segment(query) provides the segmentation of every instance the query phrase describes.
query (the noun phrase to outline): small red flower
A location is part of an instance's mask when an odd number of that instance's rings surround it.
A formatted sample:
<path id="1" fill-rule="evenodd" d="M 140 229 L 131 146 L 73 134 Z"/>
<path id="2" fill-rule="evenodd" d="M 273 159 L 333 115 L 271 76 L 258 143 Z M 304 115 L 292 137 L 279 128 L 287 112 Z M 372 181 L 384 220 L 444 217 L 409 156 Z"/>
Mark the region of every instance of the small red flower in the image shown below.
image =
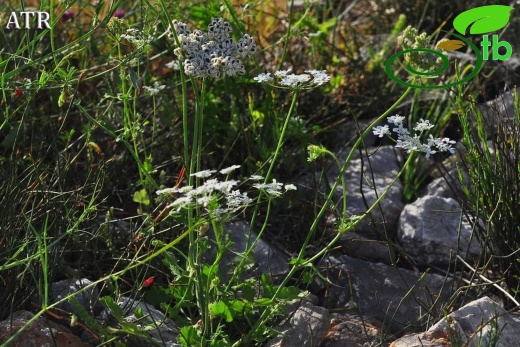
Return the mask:
<path id="1" fill-rule="evenodd" d="M 117 18 L 122 19 L 125 15 L 125 11 L 120 9 L 118 9 L 114 11 L 113 16 Z"/>
<path id="2" fill-rule="evenodd" d="M 148 278 L 143 281 L 143 287 L 148 287 L 152 285 L 154 281 L 154 277 L 153 276 Z"/>
<path id="3" fill-rule="evenodd" d="M 21 96 L 23 95 L 23 91 L 18 88 L 16 88 L 14 92 L 16 96 Z"/>
<path id="4" fill-rule="evenodd" d="M 65 11 L 60 19 L 63 22 L 65 22 L 72 19 L 75 15 L 74 11 L 68 10 L 66 11 Z"/>

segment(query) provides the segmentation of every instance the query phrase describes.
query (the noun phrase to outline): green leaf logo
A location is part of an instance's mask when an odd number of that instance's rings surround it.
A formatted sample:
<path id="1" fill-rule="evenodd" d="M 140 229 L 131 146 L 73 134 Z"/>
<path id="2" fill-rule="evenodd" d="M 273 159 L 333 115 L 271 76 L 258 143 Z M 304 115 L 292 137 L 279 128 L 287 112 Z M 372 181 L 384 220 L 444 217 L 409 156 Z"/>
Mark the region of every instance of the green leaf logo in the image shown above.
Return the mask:
<path id="1" fill-rule="evenodd" d="M 475 8 L 465 11 L 458 15 L 453 21 L 453 25 L 456 30 L 463 35 L 467 34 L 466 31 L 470 26 L 470 34 L 484 34 L 501 29 L 508 23 L 510 17 L 510 13 L 514 8 L 509 6 L 501 5 L 489 5 Z"/>

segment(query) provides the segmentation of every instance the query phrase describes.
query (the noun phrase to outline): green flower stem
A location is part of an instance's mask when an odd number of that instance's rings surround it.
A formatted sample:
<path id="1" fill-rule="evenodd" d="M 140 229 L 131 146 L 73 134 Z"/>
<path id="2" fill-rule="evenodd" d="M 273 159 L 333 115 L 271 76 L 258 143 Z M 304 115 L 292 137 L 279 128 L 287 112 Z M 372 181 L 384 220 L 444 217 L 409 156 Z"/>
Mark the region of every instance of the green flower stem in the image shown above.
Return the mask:
<path id="1" fill-rule="evenodd" d="M 190 242 L 188 253 L 188 264 L 189 270 L 194 272 L 196 279 L 194 280 L 197 303 L 203 322 L 203 337 L 208 335 L 211 323 L 208 308 L 208 299 L 205 294 L 205 287 L 209 287 L 210 283 L 204 279 L 204 275 L 201 267 L 199 263 L 201 254 L 199 247 L 198 236 L 198 230 L 194 230 L 189 236 Z M 195 78 L 190 78 L 195 91 L 195 115 L 192 145 L 192 153 L 189 162 L 189 170 L 187 171 L 188 179 L 188 185 L 197 187 L 199 184 L 199 179 L 190 175 L 193 173 L 201 170 L 202 135 L 204 106 L 204 97 L 206 80 L 202 79 L 200 94 L 196 91 L 197 84 Z M 188 213 L 188 219 L 191 223 L 194 213 L 198 216 L 198 211 L 190 207 Z"/>
<path id="2" fill-rule="evenodd" d="M 279 294 L 281 289 L 284 288 L 298 270 L 310 263 L 310 260 L 306 261 L 303 258 L 308 245 L 317 228 L 318 224 L 328 207 L 332 202 L 332 198 L 339 183 L 354 154 L 364 139 L 370 132 L 374 126 L 380 122 L 390 114 L 397 106 L 403 102 L 412 89 L 411 87 L 408 87 L 399 99 L 388 109 L 365 129 L 354 144 L 339 172 L 338 177 L 331 188 L 326 200 L 311 226 L 306 238 L 296 259 L 292 262 L 293 266 L 276 291 L 271 298 L 274 302 Z M 271 313 L 270 309 L 266 309 L 262 314 L 250 331 L 242 340 L 248 341 L 252 333 L 267 322 Z M 389 188 L 387 189 L 362 217 L 353 224 L 355 226 L 373 209 L 386 194 Z M 392 183 L 402 174 L 403 170 L 402 168 L 398 175 Z M 327 245 L 328 249 L 333 246 L 332 242 Z M 324 253 L 323 251 L 318 253 L 321 257 Z M 337 241 L 339 234 L 332 241 Z M 310 258 L 316 260 L 317 256 Z"/>
<path id="3" fill-rule="evenodd" d="M 283 48 L 278 69 L 278 70 L 282 70 L 283 66 L 283 62 L 285 62 L 285 58 L 287 53 L 291 37 L 291 30 L 293 26 L 292 20 L 293 16 L 294 4 L 294 0 L 291 0 L 289 6 L 288 22 L 287 29 L 286 37 Z"/>
<path id="4" fill-rule="evenodd" d="M 343 232 L 339 232 L 322 250 L 315 255 L 308 259 L 303 261 L 301 266 L 305 266 L 311 263 L 319 258 L 324 255 L 327 251 L 331 249 L 332 247 L 345 232 L 351 230 L 357 226 L 360 222 L 364 220 L 366 216 L 370 214 L 379 204 L 385 196 L 386 196 L 390 189 L 400 177 L 406 169 L 413 161 L 414 157 L 413 155 L 409 155 L 406 161 L 398 173 L 386 189 L 361 217 L 357 218 L 352 224 L 349 224 L 349 228 Z"/>
<path id="5" fill-rule="evenodd" d="M 328 252 L 345 232 L 351 230 L 367 217 L 378 205 L 387 194 L 392 186 L 399 178 L 405 170 L 405 169 L 412 161 L 412 156 L 409 156 L 407 160 L 396 176 L 385 190 L 380 196 L 361 217 L 357 218 L 355 222 L 351 223 L 348 228 L 342 232 L 338 232 L 332 240 L 316 254 L 310 258 L 306 260 L 303 259 L 303 252 L 306 248 L 306 244 L 302 247 L 300 253 L 294 262 L 293 266 L 276 291 L 271 298 L 274 302 L 281 289 L 285 288 L 288 282 L 294 275 L 297 271 L 311 264 Z M 267 309 L 262 314 L 257 323 L 250 331 L 254 331 L 259 327 L 266 323 L 270 319 L 269 315 L 270 311 Z M 330 191 L 334 192 L 334 188 Z"/>
<path id="6" fill-rule="evenodd" d="M 240 273 L 239 273 L 244 267 L 245 262 L 248 258 L 254 247 L 263 234 L 266 229 L 268 225 L 269 217 L 271 210 L 272 199 L 268 199 L 267 206 L 266 216 L 262 225 L 262 226 L 255 239 L 251 244 L 250 241 L 251 232 L 249 232 L 249 237 L 246 249 L 241 258 L 242 258 L 238 266 L 236 267 L 230 280 L 229 280 L 224 292 L 226 293 L 230 292 L 231 288 L 235 281 L 238 277 Z"/>
<path id="7" fill-rule="evenodd" d="M 288 112 L 286 116 L 284 124 L 280 135 L 277 146 L 273 155 L 271 161 L 269 168 L 264 180 L 264 183 L 268 183 L 268 182 L 282 146 L 285 135 L 289 122 L 291 114 L 292 114 L 296 104 L 297 98 L 299 94 L 299 90 L 295 90 L 293 93 L 291 104 Z M 249 224 L 251 230 L 257 217 L 261 199 L 263 195 L 263 190 L 260 190 L 258 197 L 256 201 L 255 208 Z M 226 289 L 228 290 L 234 282 L 238 276 L 238 273 L 243 266 L 247 258 L 248 257 L 243 256 L 241 261 L 239 265 L 236 267 L 232 277 L 230 280 Z M 269 212 L 265 218 L 264 224 L 261 230 L 253 244 L 254 245 L 260 237 L 265 227 L 269 216 Z M 249 232 L 247 244 L 249 247 L 250 241 L 251 233 Z M 250 254 L 252 246 L 247 248 L 246 254 Z"/>
<path id="8" fill-rule="evenodd" d="M 347 211 L 347 202 L 346 204 L 347 199 L 346 184 L 344 175 L 341 175 L 342 192 L 343 192 L 342 198 L 343 210 L 342 215 L 346 217 Z M 323 150 L 332 157 L 336 163 L 339 169 L 341 170 L 342 165 L 336 155 L 328 150 Z"/>
<path id="9" fill-rule="evenodd" d="M 299 94 L 299 90 L 294 90 L 290 107 L 285 119 L 284 125 L 283 125 L 281 133 L 279 137 L 278 143 L 272 158 L 271 163 L 265 178 L 264 183 L 268 183 L 270 176 L 275 164 L 283 143 L 285 136 L 286 131 L 292 114 L 296 104 L 297 98 Z"/>
<path id="10" fill-rule="evenodd" d="M 326 200 L 312 224 L 299 254 L 296 260 L 300 260 L 303 258 L 303 254 L 313 235 L 318 225 L 319 221 L 328 207 L 332 202 L 332 198 L 339 183 L 340 179 L 343 175 L 357 149 L 361 144 L 366 136 L 372 131 L 372 128 L 388 116 L 397 106 L 403 102 L 412 89 L 410 86 L 405 91 L 401 97 L 386 111 L 366 128 L 356 141 L 353 146 L 340 170 L 338 177 L 331 188 Z"/>

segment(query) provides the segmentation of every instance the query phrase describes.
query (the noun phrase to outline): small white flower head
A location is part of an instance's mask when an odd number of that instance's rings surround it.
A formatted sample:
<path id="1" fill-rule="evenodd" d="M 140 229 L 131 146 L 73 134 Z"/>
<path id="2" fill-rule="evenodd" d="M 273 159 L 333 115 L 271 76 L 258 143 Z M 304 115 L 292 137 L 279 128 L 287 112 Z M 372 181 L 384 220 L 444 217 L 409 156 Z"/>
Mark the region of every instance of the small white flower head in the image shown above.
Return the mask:
<path id="1" fill-rule="evenodd" d="M 278 197 L 282 195 L 282 192 L 278 190 L 274 189 L 266 189 L 265 191 L 269 196 Z"/>
<path id="2" fill-rule="evenodd" d="M 284 77 L 278 82 L 280 85 L 295 88 L 301 86 L 302 86 L 311 79 L 311 76 L 307 74 L 302 74 L 298 75 L 294 74 L 289 74 Z"/>
<path id="3" fill-rule="evenodd" d="M 272 183 L 259 183 L 253 184 L 253 187 L 258 189 L 260 190 L 264 190 L 268 195 L 277 197 L 281 195 L 282 193 L 283 184 L 276 181 L 276 179 L 273 179 Z"/>
<path id="4" fill-rule="evenodd" d="M 398 126 L 402 126 L 405 118 L 404 116 L 401 116 L 397 114 L 396 115 L 389 117 L 388 118 L 388 123 L 393 124 Z"/>
<path id="5" fill-rule="evenodd" d="M 151 40 L 145 38 L 142 32 L 134 28 L 127 28 L 126 33 L 121 35 L 121 39 L 124 39 L 129 42 L 134 46 L 135 50 L 140 50 L 144 48 L 148 45 Z"/>
<path id="6" fill-rule="evenodd" d="M 205 178 L 209 177 L 217 171 L 215 170 L 204 170 L 197 172 L 190 175 L 198 178 Z"/>
<path id="7" fill-rule="evenodd" d="M 434 127 L 434 125 L 430 124 L 428 120 L 426 120 L 420 119 L 418 123 L 417 121 L 416 127 L 414 127 L 414 130 L 417 131 L 421 132 L 427 130 L 428 130 Z"/>
<path id="8" fill-rule="evenodd" d="M 165 89 L 166 86 L 164 85 L 160 85 L 158 81 L 155 81 L 153 85 L 153 87 L 147 86 L 143 86 L 143 88 L 148 95 L 153 96 L 157 95 L 161 90 Z"/>
<path id="9" fill-rule="evenodd" d="M 381 138 L 386 135 L 391 135 L 391 133 L 389 129 L 389 125 L 386 125 L 382 126 L 377 126 L 373 128 L 373 134 Z"/>
<path id="10" fill-rule="evenodd" d="M 196 203 L 200 206 L 207 207 L 212 198 L 211 195 L 206 195 L 208 196 L 204 196 L 197 198 Z"/>
<path id="11" fill-rule="evenodd" d="M 411 135 L 408 129 L 403 127 L 404 126 L 400 125 L 396 128 L 391 129 L 396 133 L 397 133 L 399 137 L 403 137 Z"/>
<path id="12" fill-rule="evenodd" d="M 439 139 L 435 139 L 435 145 L 441 153 L 442 152 L 446 152 L 448 151 L 453 154 L 455 153 L 455 150 L 451 145 L 456 143 L 457 142 L 448 138 L 441 138 L 443 139 L 437 138 Z"/>
<path id="13" fill-rule="evenodd" d="M 274 72 L 274 78 L 268 73 L 262 73 L 253 79 L 260 83 L 271 83 L 276 81 L 281 88 L 296 89 L 310 89 L 324 84 L 330 81 L 330 76 L 327 75 L 325 71 L 313 70 L 308 70 L 303 74 L 289 74 L 290 70 L 281 70 Z"/>
<path id="14" fill-rule="evenodd" d="M 219 191 L 227 193 L 231 191 L 231 189 L 239 183 L 238 181 L 234 180 L 227 180 L 223 182 L 219 182 L 215 184 L 214 189 Z"/>
<path id="15" fill-rule="evenodd" d="M 227 56 L 222 60 L 223 64 L 225 73 L 230 76 L 233 76 L 237 74 L 241 75 L 245 74 L 245 68 L 240 60 L 234 57 L 230 56 Z"/>
<path id="16" fill-rule="evenodd" d="M 181 209 L 187 207 L 192 201 L 191 197 L 187 196 L 183 196 L 175 200 L 175 201 L 166 207 L 171 208 L 176 208 L 178 213 Z"/>
<path id="17" fill-rule="evenodd" d="M 229 167 L 221 170 L 220 171 L 221 174 L 226 175 L 232 172 L 241 167 L 240 165 L 233 165 Z"/>
<path id="18" fill-rule="evenodd" d="M 251 175 L 249 179 L 255 181 L 261 181 L 265 179 L 263 176 L 259 175 Z"/>
<path id="19" fill-rule="evenodd" d="M 241 193 L 240 191 L 236 190 L 235 190 L 226 195 L 226 203 L 228 207 L 234 211 L 239 208 L 244 207 L 252 203 L 253 201 L 252 199 L 248 197 L 246 193 Z"/>
<path id="20" fill-rule="evenodd" d="M 274 75 L 277 78 L 282 78 L 288 75 L 291 70 L 292 69 L 288 69 L 286 70 L 280 70 L 275 72 Z"/>
<path id="21" fill-rule="evenodd" d="M 178 192 L 178 189 L 176 188 L 167 188 L 163 189 L 156 191 L 156 194 L 159 195 L 168 194 L 172 194 Z"/>
<path id="22" fill-rule="evenodd" d="M 285 191 L 296 190 L 297 190 L 297 187 L 293 184 L 285 184 L 284 189 L 285 187 Z"/>
<path id="23" fill-rule="evenodd" d="M 193 190 L 193 186 L 185 186 L 178 189 L 178 193 L 185 194 Z"/>
<path id="24" fill-rule="evenodd" d="M 324 70 L 322 71 L 316 70 L 312 69 L 314 70 L 308 70 L 304 72 L 311 74 L 313 78 L 312 82 L 313 82 L 314 85 L 319 86 L 329 82 L 331 78 L 330 77 Z"/>
<path id="25" fill-rule="evenodd" d="M 259 83 L 268 83 L 273 81 L 274 80 L 270 73 L 260 73 L 259 75 L 253 78 L 253 79 Z"/>

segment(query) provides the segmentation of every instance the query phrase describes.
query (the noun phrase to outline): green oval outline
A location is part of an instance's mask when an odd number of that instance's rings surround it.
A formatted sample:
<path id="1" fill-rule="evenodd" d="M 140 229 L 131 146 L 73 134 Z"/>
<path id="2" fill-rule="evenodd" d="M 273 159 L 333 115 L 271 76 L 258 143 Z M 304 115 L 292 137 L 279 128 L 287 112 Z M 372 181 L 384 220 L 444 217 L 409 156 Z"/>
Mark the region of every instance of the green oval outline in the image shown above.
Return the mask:
<path id="1" fill-rule="evenodd" d="M 438 55 L 440 52 L 425 48 L 420 48 L 404 50 L 395 54 L 388 58 L 385 64 L 385 71 L 392 80 L 404 86 L 412 88 L 433 89 L 443 89 L 448 88 L 467 82 L 476 76 L 482 67 L 483 61 L 482 55 L 477 46 L 463 36 L 445 31 L 441 30 L 458 38 L 467 44 L 474 52 L 476 56 L 476 61 L 474 69 L 471 74 L 459 81 L 443 85 L 432 86 L 416 85 L 401 80 L 395 76 L 391 69 L 392 63 L 399 57 L 404 54 L 412 52 L 429 52 Z M 411 72 L 409 69 L 408 64 L 406 68 L 407 72 Z M 411 71 L 415 71 L 414 69 L 410 67 Z M 425 74 L 423 73 L 418 73 L 418 75 Z M 429 71 L 427 75 L 432 74 Z M 444 62 L 442 68 L 444 68 Z M 439 71 L 439 69 L 433 72 Z"/>

